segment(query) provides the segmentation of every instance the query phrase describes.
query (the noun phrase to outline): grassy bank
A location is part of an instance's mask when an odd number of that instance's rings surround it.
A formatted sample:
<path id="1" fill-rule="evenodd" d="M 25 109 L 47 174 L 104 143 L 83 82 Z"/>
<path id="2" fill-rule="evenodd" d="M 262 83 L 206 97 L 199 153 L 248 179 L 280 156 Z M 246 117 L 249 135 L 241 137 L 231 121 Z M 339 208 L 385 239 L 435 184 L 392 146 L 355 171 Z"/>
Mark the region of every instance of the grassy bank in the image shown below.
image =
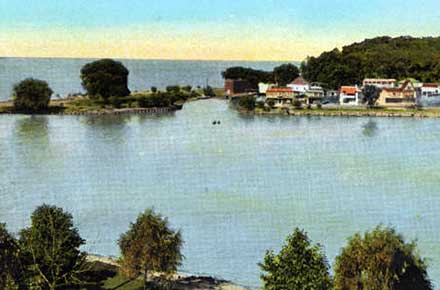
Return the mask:
<path id="1" fill-rule="evenodd" d="M 132 93 L 130 96 L 119 98 L 110 102 L 105 103 L 102 101 L 92 99 L 86 96 L 77 96 L 61 99 L 51 100 L 47 110 L 39 112 L 39 114 L 65 114 L 70 115 L 93 114 L 112 114 L 135 113 L 158 113 L 174 111 L 180 109 L 186 101 L 204 98 L 203 93 L 203 89 L 194 89 L 190 91 L 166 92 L 154 93 L 150 91 Z M 22 113 L 15 110 L 12 101 L 0 102 L 0 114 L 11 114 Z M 219 96 L 223 92 L 221 89 L 214 89 L 214 94 Z"/>

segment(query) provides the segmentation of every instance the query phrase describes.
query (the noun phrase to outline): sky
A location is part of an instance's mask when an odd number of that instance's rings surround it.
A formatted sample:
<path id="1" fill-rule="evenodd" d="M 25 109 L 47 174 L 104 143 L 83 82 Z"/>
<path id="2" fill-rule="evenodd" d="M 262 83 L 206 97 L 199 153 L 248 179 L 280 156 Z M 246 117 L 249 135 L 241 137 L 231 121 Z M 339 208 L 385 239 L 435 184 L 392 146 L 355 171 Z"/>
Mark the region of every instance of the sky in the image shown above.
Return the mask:
<path id="1" fill-rule="evenodd" d="M 301 61 L 310 56 L 368 38 L 384 35 L 440 36 L 440 0 L 227 0 L 0 0 L 0 57 L 60 57 L 93 58 L 180 59 L 206 60 Z"/>

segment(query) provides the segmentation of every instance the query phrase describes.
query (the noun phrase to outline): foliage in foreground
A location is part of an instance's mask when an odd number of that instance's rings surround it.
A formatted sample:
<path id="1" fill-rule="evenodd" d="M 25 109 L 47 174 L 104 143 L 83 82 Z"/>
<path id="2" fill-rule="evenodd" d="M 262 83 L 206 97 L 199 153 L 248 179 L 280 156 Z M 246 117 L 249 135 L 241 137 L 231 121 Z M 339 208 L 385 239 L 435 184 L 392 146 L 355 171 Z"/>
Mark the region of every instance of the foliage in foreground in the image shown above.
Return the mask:
<path id="1" fill-rule="evenodd" d="M 331 278 L 329 274 L 329 266 L 323 253 L 322 253 L 320 245 L 312 245 L 306 233 L 300 229 L 295 229 L 294 233 L 287 237 L 286 243 L 277 255 L 270 251 L 267 252 L 263 262 L 259 266 L 266 274 L 260 275 L 264 285 L 264 289 L 269 290 L 289 289 L 302 290 L 322 290 L 331 288 Z"/>
<path id="2" fill-rule="evenodd" d="M 363 237 L 359 234 L 355 234 L 349 241 L 347 246 L 343 248 L 341 254 L 336 258 L 335 267 L 335 288 L 338 290 L 359 290 L 363 289 L 370 290 L 380 289 L 385 290 L 430 290 L 432 287 L 427 275 L 427 267 L 425 261 L 420 258 L 416 252 L 416 243 L 405 243 L 404 239 L 391 228 L 383 228 L 379 226 L 372 231 L 365 233 Z"/>
<path id="3" fill-rule="evenodd" d="M 34 113 L 43 111 L 47 109 L 50 101 L 50 98 L 53 93 L 47 82 L 40 80 L 28 78 L 15 85 L 13 89 L 13 102 L 15 110 L 20 111 Z"/>
<path id="4" fill-rule="evenodd" d="M 35 210 L 31 217 L 31 226 L 21 231 L 20 236 L 20 241 L 23 258 L 25 262 L 26 269 L 30 276 L 30 284 L 47 289 L 53 290 L 61 286 L 65 287 L 79 283 L 78 274 L 83 270 L 85 263 L 85 254 L 80 252 L 79 248 L 85 242 L 80 236 L 77 229 L 73 225 L 72 216 L 61 209 L 54 206 L 42 205 Z"/>
<path id="5" fill-rule="evenodd" d="M 16 289 L 23 278 L 24 273 L 21 265 L 20 256 L 20 250 L 19 245 L 17 241 L 7 230 L 5 224 L 0 224 L 0 289 Z"/>
<path id="6" fill-rule="evenodd" d="M 122 267 L 125 274 L 129 277 L 135 278 L 143 273 L 144 287 L 147 287 L 148 279 L 149 272 L 156 272 L 166 274 L 170 274 L 175 272 L 181 263 L 183 257 L 181 253 L 182 240 L 180 231 L 171 230 L 167 219 L 156 213 L 150 209 L 139 215 L 135 223 L 131 224 L 129 230 L 120 237 L 119 244 L 122 256 Z"/>

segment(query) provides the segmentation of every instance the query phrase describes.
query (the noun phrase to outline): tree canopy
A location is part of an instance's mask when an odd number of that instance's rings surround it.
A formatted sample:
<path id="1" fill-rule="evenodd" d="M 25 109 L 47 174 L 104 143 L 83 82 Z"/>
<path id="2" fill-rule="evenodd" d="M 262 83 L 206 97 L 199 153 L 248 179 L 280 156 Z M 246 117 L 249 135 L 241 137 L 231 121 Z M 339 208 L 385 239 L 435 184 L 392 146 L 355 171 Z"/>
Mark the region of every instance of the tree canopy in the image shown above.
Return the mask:
<path id="1" fill-rule="evenodd" d="M 85 65 L 81 70 L 81 78 L 84 89 L 86 89 L 90 97 L 94 98 L 98 98 L 100 97 L 107 103 L 110 97 L 122 97 L 127 96 L 131 93 L 128 87 L 128 79 L 129 71 L 121 62 L 110 59 L 102 59 Z"/>
<path id="2" fill-rule="evenodd" d="M 300 75 L 300 73 L 298 67 L 292 64 L 284 64 L 273 69 L 273 78 L 276 83 L 280 86 L 285 86 L 290 83 Z"/>
<path id="3" fill-rule="evenodd" d="M 310 81 L 324 83 L 330 88 L 337 89 L 342 85 L 357 84 L 361 85 L 363 78 L 388 78 L 403 79 L 409 77 L 417 79 L 424 82 L 440 82 L 440 38 L 423 38 L 401 37 L 394 38 L 388 37 L 377 37 L 379 38 L 367 39 L 362 42 L 343 47 L 343 50 L 336 49 L 323 53 L 318 57 L 309 57 L 301 66 L 301 71 L 304 78 Z"/>
<path id="4" fill-rule="evenodd" d="M 379 226 L 372 231 L 364 234 L 364 236 L 357 234 L 350 238 L 347 246 L 343 248 L 341 254 L 336 258 L 335 267 L 335 288 L 339 290 L 383 289 L 384 290 L 428 290 L 433 289 L 427 275 L 427 267 L 425 261 L 418 256 L 415 243 L 406 243 L 401 235 L 397 234 L 394 229 Z"/>
<path id="5" fill-rule="evenodd" d="M 7 230 L 5 224 L 0 224 L 0 289 L 7 289 L 9 288 L 14 289 L 14 286 L 18 286 L 24 275 L 20 259 L 20 250 L 19 245 L 17 241 Z"/>
<path id="6" fill-rule="evenodd" d="M 302 290 L 320 290 L 331 289 L 332 284 L 329 272 L 329 266 L 323 253 L 319 245 L 312 245 L 306 233 L 300 229 L 295 229 L 294 233 L 287 237 L 286 243 L 276 256 L 272 251 L 268 251 L 265 256 L 263 263 L 259 264 L 260 268 L 267 274 L 260 275 L 264 285 L 264 289 L 269 290 L 289 289 Z"/>
<path id="7" fill-rule="evenodd" d="M 65 287 L 77 283 L 76 272 L 82 268 L 85 262 L 85 256 L 78 248 L 86 242 L 80 236 L 77 229 L 73 226 L 72 216 L 61 209 L 54 206 L 42 205 L 35 210 L 31 217 L 31 226 L 21 231 L 20 236 L 20 242 L 28 272 L 32 273 L 32 283 L 47 289 L 53 290 L 62 285 Z"/>
<path id="8" fill-rule="evenodd" d="M 299 76 L 299 70 L 294 64 L 285 64 L 275 67 L 273 71 L 266 71 L 251 69 L 253 68 L 235 67 L 228 68 L 222 73 L 223 79 L 228 79 L 239 80 L 237 79 L 247 80 L 254 88 L 258 88 L 258 83 L 262 82 L 265 83 L 272 83 L 277 82 L 281 86 L 288 84 L 298 76 Z"/>
<path id="9" fill-rule="evenodd" d="M 28 78 L 15 85 L 13 89 L 13 100 L 14 108 L 19 111 L 32 112 L 30 113 L 43 111 L 47 109 L 50 101 L 50 98 L 53 93 L 47 82 L 31 78 Z"/>
<path id="10" fill-rule="evenodd" d="M 143 213 L 139 215 L 135 223 L 131 224 L 129 230 L 121 236 L 118 243 L 122 254 L 122 259 L 123 269 L 126 275 L 133 278 L 143 274 L 144 280 L 144 287 L 146 287 L 148 280 L 148 272 L 153 271 L 166 274 L 175 272 L 180 264 L 183 257 L 181 253 L 182 240 L 180 231 L 173 231 L 170 227 L 167 219 L 156 213 L 152 209 L 148 209 Z"/>

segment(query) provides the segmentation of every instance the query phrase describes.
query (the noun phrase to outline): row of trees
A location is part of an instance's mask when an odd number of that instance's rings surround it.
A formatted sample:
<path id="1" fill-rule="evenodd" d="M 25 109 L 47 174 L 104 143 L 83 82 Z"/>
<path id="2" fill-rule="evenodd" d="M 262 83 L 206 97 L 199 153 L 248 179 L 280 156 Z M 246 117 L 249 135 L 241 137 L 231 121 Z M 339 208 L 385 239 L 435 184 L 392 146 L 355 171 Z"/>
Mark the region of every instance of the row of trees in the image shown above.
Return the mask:
<path id="1" fill-rule="evenodd" d="M 303 230 L 297 229 L 287 237 L 286 242 L 278 254 L 268 250 L 260 266 L 263 273 L 261 277 L 265 289 L 270 290 L 286 289 L 349 290 L 431 290 L 432 286 L 427 274 L 427 263 L 418 255 L 415 243 L 406 243 L 401 235 L 391 228 L 379 226 L 363 235 L 358 233 L 351 237 L 335 261 L 333 278 L 330 272 L 330 268 L 321 246 L 312 244 L 307 234 Z M 90 272 L 92 265 L 86 261 L 87 254 L 80 251 L 80 246 L 85 244 L 73 222 L 72 216 L 59 207 L 44 205 L 37 208 L 31 216 L 31 225 L 20 232 L 18 240 L 8 232 L 4 224 L 0 224 L 0 289 L 72 289 L 87 287 L 86 273 Z M 118 243 L 121 253 L 121 271 L 128 278 L 135 279 L 142 275 L 145 290 L 149 284 L 149 276 L 150 272 L 161 273 L 165 282 L 176 271 L 182 260 L 181 248 L 183 243 L 180 231 L 171 230 L 168 220 L 153 210 L 149 209 L 139 215 L 136 221 L 130 224 L 128 231 L 120 236 Z"/>
<path id="2" fill-rule="evenodd" d="M 18 239 L 7 231 L 5 224 L 0 224 L 0 289 L 14 290 L 19 289 L 77 289 L 90 286 L 88 279 L 93 265 L 86 260 L 87 255 L 79 249 L 85 244 L 73 222 L 72 215 L 55 206 L 44 205 L 37 208 L 31 216 L 31 225 L 19 233 Z M 150 209 L 139 215 L 135 223 L 131 224 L 129 230 L 123 234 L 118 242 L 122 256 L 122 271 L 128 278 L 136 278 L 142 274 L 144 278 L 144 286 L 146 289 L 148 282 L 148 275 L 151 271 L 167 274 L 175 272 L 183 257 L 181 253 L 182 240 L 180 232 L 171 229 L 167 219 Z"/>
<path id="3" fill-rule="evenodd" d="M 255 70 L 251 68 L 238 67 L 234 67 L 228 68 L 222 73 L 223 78 L 228 79 L 238 79 L 247 80 L 254 88 L 258 88 L 258 83 L 262 82 L 265 83 L 277 83 L 281 86 L 284 86 L 291 82 L 298 77 L 300 72 L 297 66 L 289 63 L 276 67 L 270 72 L 259 70 Z"/>
<path id="4" fill-rule="evenodd" d="M 82 86 L 87 92 L 89 99 L 97 104 L 106 105 L 111 105 L 117 108 L 121 107 L 123 103 L 130 104 L 137 102 L 136 106 L 143 107 L 163 107 L 172 105 L 177 101 L 183 101 L 191 97 L 196 97 L 200 94 L 190 86 L 168 86 L 164 92 L 160 92 L 157 88 L 151 87 L 151 94 L 145 94 L 135 97 L 130 97 L 131 93 L 128 87 L 128 81 L 129 71 L 122 63 L 111 59 L 102 59 L 87 64 L 82 67 L 80 76 L 82 81 Z M 29 113 L 38 112 L 44 112 L 48 110 L 51 96 L 53 92 L 46 81 L 29 78 L 22 81 L 14 86 L 13 91 L 13 95 L 14 107 L 16 111 Z M 213 89 L 209 86 L 203 89 L 203 93 L 208 96 L 215 95 Z"/>
<path id="5" fill-rule="evenodd" d="M 362 235 L 358 233 L 348 240 L 348 245 L 342 249 L 340 254 L 336 259 L 334 267 L 334 278 L 329 273 L 329 265 L 320 245 L 313 245 L 304 230 L 297 229 L 287 238 L 286 243 L 278 254 L 268 251 L 260 267 L 265 273 L 260 276 L 264 284 L 264 289 L 271 290 L 285 289 L 306 290 L 312 289 L 321 290 L 331 289 L 342 290 L 431 290 L 432 286 L 427 274 L 427 264 L 417 253 L 415 243 L 406 243 L 402 237 L 394 229 L 378 226 L 373 230 Z"/>

